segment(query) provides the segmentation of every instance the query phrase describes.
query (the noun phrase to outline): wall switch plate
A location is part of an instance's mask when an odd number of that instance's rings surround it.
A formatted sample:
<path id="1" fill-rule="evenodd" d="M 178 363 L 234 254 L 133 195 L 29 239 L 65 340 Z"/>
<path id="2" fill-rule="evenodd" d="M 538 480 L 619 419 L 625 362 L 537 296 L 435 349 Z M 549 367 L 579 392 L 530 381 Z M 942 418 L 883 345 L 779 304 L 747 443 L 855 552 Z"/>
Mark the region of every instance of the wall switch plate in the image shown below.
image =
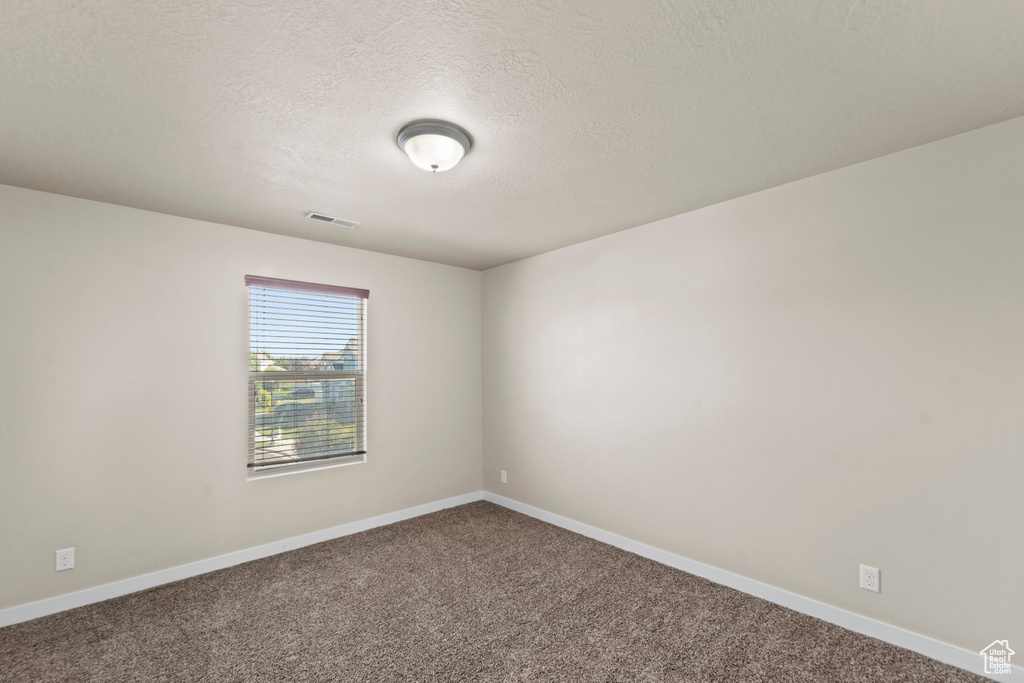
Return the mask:
<path id="1" fill-rule="evenodd" d="M 861 564 L 860 567 L 860 588 L 878 593 L 880 593 L 880 570 L 876 568 Z"/>
<path id="2" fill-rule="evenodd" d="M 500 477 L 502 485 L 503 484 L 507 484 L 507 475 L 506 471 L 502 470 L 500 473 Z"/>
<path id="3" fill-rule="evenodd" d="M 74 547 L 56 551 L 55 556 L 55 571 L 62 571 L 72 569 L 74 568 Z"/>

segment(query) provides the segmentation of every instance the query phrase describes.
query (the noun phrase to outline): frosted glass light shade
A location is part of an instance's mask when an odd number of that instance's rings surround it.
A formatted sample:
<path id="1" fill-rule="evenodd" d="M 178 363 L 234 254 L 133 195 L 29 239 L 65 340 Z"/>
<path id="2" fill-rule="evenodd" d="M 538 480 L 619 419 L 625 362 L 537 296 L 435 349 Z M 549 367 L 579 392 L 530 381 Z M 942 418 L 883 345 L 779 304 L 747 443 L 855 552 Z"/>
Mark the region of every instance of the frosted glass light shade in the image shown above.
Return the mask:
<path id="1" fill-rule="evenodd" d="M 454 167 L 471 147 L 471 142 L 466 132 L 450 123 L 436 121 L 426 121 L 408 125 L 399 132 L 397 142 L 417 167 L 430 171 L 445 171 Z"/>
<path id="2" fill-rule="evenodd" d="M 460 144 L 451 138 L 442 135 L 432 134 L 423 134 L 412 138 L 406 142 L 405 147 L 406 152 L 415 165 L 427 171 L 445 171 L 455 166 L 464 154 L 464 149 Z"/>

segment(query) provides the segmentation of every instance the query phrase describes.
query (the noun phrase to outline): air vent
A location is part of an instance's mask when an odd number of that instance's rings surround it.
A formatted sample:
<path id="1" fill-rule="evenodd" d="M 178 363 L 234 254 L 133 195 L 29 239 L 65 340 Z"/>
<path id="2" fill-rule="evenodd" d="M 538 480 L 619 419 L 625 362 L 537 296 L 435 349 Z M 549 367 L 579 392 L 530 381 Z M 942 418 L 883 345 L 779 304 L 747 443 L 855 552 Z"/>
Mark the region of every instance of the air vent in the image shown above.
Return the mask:
<path id="1" fill-rule="evenodd" d="M 315 220 L 342 226 L 351 229 L 357 227 L 360 223 L 353 221 L 338 218 L 314 212 L 308 212 L 305 217 Z"/>

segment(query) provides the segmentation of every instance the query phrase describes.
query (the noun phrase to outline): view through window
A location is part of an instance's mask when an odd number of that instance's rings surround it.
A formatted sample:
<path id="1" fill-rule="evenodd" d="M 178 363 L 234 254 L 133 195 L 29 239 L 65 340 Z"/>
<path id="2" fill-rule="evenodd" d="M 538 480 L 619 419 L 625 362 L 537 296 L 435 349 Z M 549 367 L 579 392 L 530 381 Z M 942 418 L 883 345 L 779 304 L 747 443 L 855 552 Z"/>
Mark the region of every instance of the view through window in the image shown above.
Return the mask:
<path id="1" fill-rule="evenodd" d="M 249 362 L 250 442 L 248 467 L 251 473 L 311 468 L 317 465 L 362 461 L 365 456 L 365 321 L 368 290 L 276 279 L 249 275 L 245 277 L 249 290 L 250 342 Z"/>

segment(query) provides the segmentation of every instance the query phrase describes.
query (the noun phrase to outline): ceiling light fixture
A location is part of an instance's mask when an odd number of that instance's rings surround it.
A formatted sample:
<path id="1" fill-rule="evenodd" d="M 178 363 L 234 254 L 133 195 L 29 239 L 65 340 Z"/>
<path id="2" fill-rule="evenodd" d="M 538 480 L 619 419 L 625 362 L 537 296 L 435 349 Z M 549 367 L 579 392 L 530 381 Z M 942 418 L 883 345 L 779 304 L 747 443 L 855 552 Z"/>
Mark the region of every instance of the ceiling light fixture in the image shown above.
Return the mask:
<path id="1" fill-rule="evenodd" d="M 416 166 L 425 170 L 435 172 L 448 170 L 455 166 L 470 149 L 472 144 L 467 132 L 453 124 L 441 121 L 429 120 L 408 124 L 399 131 L 397 138 L 398 146 L 407 154 Z"/>

